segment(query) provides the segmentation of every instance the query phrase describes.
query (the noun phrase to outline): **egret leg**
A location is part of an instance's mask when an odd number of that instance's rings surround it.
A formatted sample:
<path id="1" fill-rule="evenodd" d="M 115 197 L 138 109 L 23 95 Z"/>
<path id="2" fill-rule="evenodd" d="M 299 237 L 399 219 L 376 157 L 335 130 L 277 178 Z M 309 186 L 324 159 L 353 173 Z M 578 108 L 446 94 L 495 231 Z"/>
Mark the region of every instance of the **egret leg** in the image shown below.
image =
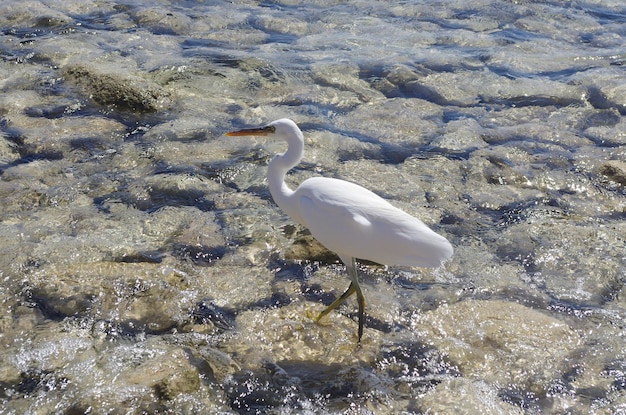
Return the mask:
<path id="1" fill-rule="evenodd" d="M 352 257 L 350 265 L 347 266 L 347 270 L 352 280 L 351 287 L 354 287 L 354 291 L 356 292 L 358 305 L 358 343 L 360 344 L 363 332 L 364 322 L 364 318 L 365 300 L 358 282 L 358 275 L 357 271 L 356 262 Z"/>
<path id="2" fill-rule="evenodd" d="M 355 258 L 351 258 L 349 262 L 347 260 L 346 263 L 347 271 L 352 281 L 347 290 L 338 298 L 319 314 L 315 320 L 317 322 L 325 316 L 355 292 L 357 296 L 358 308 L 358 343 L 360 343 L 362 337 L 365 317 L 364 313 L 365 305 L 365 300 L 358 282 L 358 276 Z"/>
<path id="3" fill-rule="evenodd" d="M 331 311 L 344 301 L 351 295 L 355 292 L 356 288 L 355 289 L 354 283 L 351 283 L 347 290 L 338 298 L 319 314 L 315 320 L 317 322 L 325 316 Z"/>

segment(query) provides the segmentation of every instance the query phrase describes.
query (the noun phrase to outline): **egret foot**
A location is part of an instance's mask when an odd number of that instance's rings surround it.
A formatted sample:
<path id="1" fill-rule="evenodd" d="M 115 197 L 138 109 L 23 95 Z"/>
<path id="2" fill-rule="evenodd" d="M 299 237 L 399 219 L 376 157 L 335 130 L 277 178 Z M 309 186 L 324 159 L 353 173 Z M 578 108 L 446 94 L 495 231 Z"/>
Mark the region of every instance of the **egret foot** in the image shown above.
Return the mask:
<path id="1" fill-rule="evenodd" d="M 351 283 L 347 290 L 338 298 L 319 314 L 315 320 L 316 323 L 334 309 L 356 291 L 353 283 Z"/>
<path id="2" fill-rule="evenodd" d="M 325 316 L 355 292 L 357 296 L 358 310 L 358 343 L 360 343 L 362 337 L 365 318 L 364 310 L 365 308 L 365 300 L 358 282 L 358 277 L 355 259 L 351 257 L 350 262 L 346 261 L 347 270 L 352 280 L 351 284 L 345 292 L 318 315 L 314 322 L 317 322 Z"/>

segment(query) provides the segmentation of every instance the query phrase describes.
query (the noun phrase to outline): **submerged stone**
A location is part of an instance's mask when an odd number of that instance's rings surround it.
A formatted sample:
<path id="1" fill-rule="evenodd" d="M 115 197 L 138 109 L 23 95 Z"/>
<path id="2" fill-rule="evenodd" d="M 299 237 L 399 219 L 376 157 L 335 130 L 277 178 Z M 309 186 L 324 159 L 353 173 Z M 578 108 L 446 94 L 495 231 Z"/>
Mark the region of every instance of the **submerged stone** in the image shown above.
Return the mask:
<path id="1" fill-rule="evenodd" d="M 452 364 L 457 364 L 463 377 L 478 377 L 492 384 L 513 385 L 539 395 L 545 395 L 549 383 L 559 378 L 570 369 L 572 354 L 581 343 L 580 336 L 565 323 L 543 312 L 512 302 L 493 300 L 482 301 L 476 300 L 468 300 L 433 310 L 418 318 L 415 323 L 415 328 L 425 343 L 432 345 L 448 356 Z"/>
<path id="2" fill-rule="evenodd" d="M 604 175 L 608 178 L 618 183 L 622 186 L 626 186 L 626 162 L 618 160 L 609 160 L 600 166 L 600 173 Z"/>
<path id="3" fill-rule="evenodd" d="M 422 411 L 428 413 L 445 415 L 446 414 L 466 414 L 497 415 L 501 414 L 520 415 L 524 414 L 523 409 L 515 406 L 502 400 L 494 389 L 490 385 L 483 382 L 462 378 L 455 378 L 440 383 L 432 390 L 420 397 L 418 404 Z"/>
<path id="4" fill-rule="evenodd" d="M 144 112 L 155 112 L 167 106 L 170 99 L 170 93 L 159 86 L 139 76 L 126 74 L 122 75 L 111 70 L 103 70 L 93 66 L 74 64 L 65 68 L 64 73 L 68 81 L 78 86 L 89 97 L 98 104 L 106 106 L 111 105 L 121 110 Z"/>

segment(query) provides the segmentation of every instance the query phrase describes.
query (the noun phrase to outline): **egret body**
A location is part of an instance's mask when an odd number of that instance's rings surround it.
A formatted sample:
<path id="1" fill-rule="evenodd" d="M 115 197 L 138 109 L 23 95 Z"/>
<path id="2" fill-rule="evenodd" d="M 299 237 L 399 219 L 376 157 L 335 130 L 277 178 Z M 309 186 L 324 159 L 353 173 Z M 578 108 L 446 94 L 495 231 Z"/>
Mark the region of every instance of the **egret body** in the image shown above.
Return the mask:
<path id="1" fill-rule="evenodd" d="M 437 234 L 418 219 L 393 206 L 381 197 L 359 185 L 338 179 L 321 177 L 308 178 L 293 191 L 284 181 L 287 172 L 301 161 L 304 153 L 304 138 L 302 132 L 291 119 L 279 119 L 261 128 L 247 129 L 227 133 L 226 136 L 269 135 L 285 140 L 288 145 L 287 151 L 274 157 L 268 165 L 268 179 L 270 192 L 277 205 L 296 222 L 308 228 L 313 236 L 328 249 L 336 252 L 346 266 L 351 279 L 350 286 L 342 295 L 318 315 L 317 322 L 351 295 L 356 292 L 359 310 L 358 319 L 358 337 L 359 343 L 363 334 L 365 300 L 359 285 L 355 258 L 370 260 L 379 264 L 426 267 L 437 267 L 453 254 L 453 248 L 447 239 Z"/>

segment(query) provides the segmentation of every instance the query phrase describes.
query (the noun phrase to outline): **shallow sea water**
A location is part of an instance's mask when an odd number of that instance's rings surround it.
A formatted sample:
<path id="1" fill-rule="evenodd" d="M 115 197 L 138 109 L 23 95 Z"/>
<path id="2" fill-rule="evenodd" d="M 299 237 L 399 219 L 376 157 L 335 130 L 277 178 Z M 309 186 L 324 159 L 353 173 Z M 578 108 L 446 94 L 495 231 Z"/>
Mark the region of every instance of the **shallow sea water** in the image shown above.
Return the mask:
<path id="1" fill-rule="evenodd" d="M 31 1 L 3 0 L 0 9 L 0 414 L 276 413 L 419 414 L 626 414 L 626 8 L 622 1 L 322 1 Z M 270 197 L 265 177 L 267 161 L 285 145 L 265 138 L 225 138 L 224 131 L 261 124 L 286 116 L 300 124 L 307 139 L 305 159 L 288 177 L 292 186 L 316 174 L 359 182 L 419 218 L 451 241 L 456 255 L 437 270 L 364 264 L 360 269 L 368 316 L 362 345 L 356 349 L 356 304 L 352 298 L 317 325 L 312 319 L 349 285 L 343 266 L 279 210 Z"/>

